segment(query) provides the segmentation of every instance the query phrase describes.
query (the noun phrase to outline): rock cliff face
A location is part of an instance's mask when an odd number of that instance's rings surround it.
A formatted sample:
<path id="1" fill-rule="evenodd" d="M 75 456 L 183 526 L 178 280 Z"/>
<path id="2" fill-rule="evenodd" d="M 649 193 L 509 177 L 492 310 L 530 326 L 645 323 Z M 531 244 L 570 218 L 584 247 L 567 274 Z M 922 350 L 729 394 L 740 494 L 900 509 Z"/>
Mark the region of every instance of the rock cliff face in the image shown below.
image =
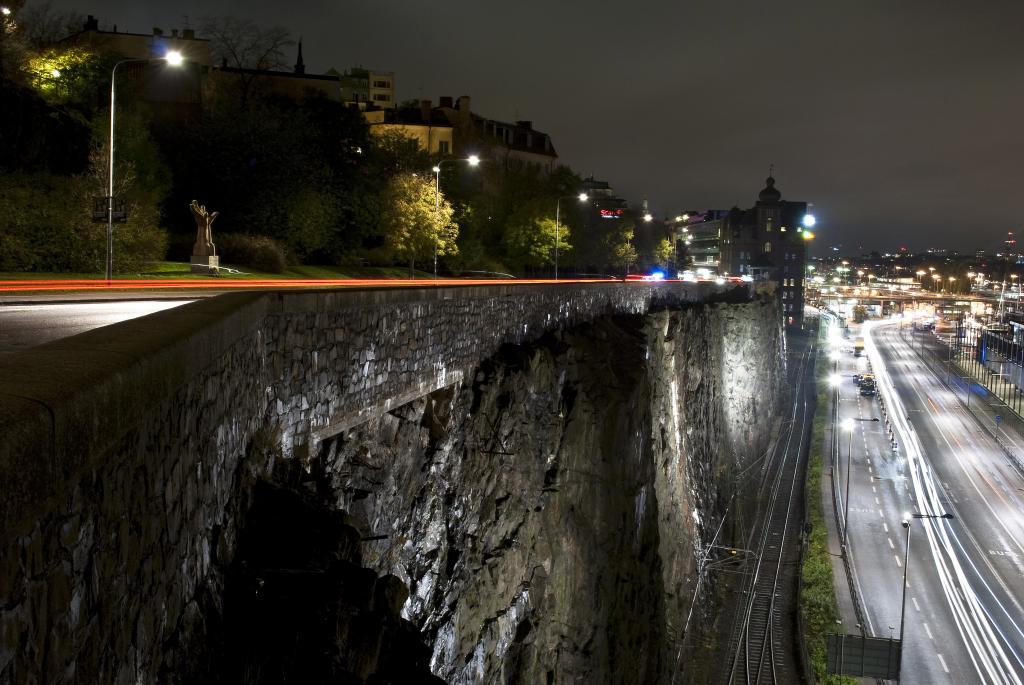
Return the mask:
<path id="1" fill-rule="evenodd" d="M 322 501 L 343 512 L 364 538 L 360 562 L 382 576 L 397 576 L 410 591 L 401 615 L 418 628 L 430 651 L 429 670 L 449 683 L 644 683 L 667 682 L 673 670 L 687 668 L 678 660 L 696 580 L 696 560 L 715 531 L 731 489 L 731 473 L 747 464 L 766 447 L 783 372 L 783 340 L 775 303 L 760 300 L 747 304 L 713 304 L 635 316 L 605 317 L 522 346 L 507 346 L 464 381 L 413 401 L 327 440 L 303 463 L 309 483 Z"/>
<path id="2" fill-rule="evenodd" d="M 781 323 L 775 298 L 750 301 L 745 288 L 636 283 L 351 292 L 232 294 L 41 347 L 21 359 L 0 360 L 0 475 L 0 683 L 151 682 L 536 683 L 654 683 L 688 666 L 684 642 L 697 562 L 719 525 L 737 471 L 761 453 L 768 440 L 783 368 Z"/>

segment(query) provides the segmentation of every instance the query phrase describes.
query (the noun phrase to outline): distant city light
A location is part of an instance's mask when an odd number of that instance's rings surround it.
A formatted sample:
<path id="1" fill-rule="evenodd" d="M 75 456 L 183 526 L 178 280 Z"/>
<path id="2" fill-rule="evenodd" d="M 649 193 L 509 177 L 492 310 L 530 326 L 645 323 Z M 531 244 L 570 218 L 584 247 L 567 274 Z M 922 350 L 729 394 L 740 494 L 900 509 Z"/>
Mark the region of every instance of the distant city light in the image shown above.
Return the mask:
<path id="1" fill-rule="evenodd" d="M 806 214 L 803 218 L 803 225 L 808 228 L 813 227 L 816 223 L 816 217 L 812 214 Z"/>
<path id="2" fill-rule="evenodd" d="M 585 193 L 580 193 L 578 197 L 579 201 L 582 202 L 586 202 L 589 198 L 589 196 Z"/>
<path id="3" fill-rule="evenodd" d="M 481 161 L 479 155 L 470 155 L 467 161 L 471 166 L 475 166 L 479 165 L 480 161 Z"/>
<path id="4" fill-rule="evenodd" d="M 649 213 L 645 213 L 643 216 L 643 220 L 646 222 L 649 222 L 653 221 L 653 217 L 654 216 Z"/>
<path id="5" fill-rule="evenodd" d="M 805 230 L 801 234 L 804 240 L 813 240 L 815 236 L 813 232 Z"/>
<path id="6" fill-rule="evenodd" d="M 55 78 L 60 78 L 61 74 L 60 70 L 55 68 L 51 71 L 51 75 Z"/>

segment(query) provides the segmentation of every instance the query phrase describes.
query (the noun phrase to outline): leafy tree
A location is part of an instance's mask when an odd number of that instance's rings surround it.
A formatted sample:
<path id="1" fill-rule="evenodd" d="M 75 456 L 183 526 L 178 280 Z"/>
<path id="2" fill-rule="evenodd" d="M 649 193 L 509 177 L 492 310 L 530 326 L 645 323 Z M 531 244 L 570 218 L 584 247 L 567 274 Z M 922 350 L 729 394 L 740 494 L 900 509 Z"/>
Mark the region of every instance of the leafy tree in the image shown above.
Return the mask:
<path id="1" fill-rule="evenodd" d="M 674 251 L 673 242 L 668 238 L 662 238 L 656 245 L 652 253 L 651 264 L 661 267 L 665 267 L 672 263 L 674 258 Z"/>
<path id="2" fill-rule="evenodd" d="M 606 263 L 616 268 L 622 269 L 625 273 L 629 273 L 630 267 L 638 260 L 638 254 L 633 244 L 634 230 L 632 223 L 623 223 L 619 229 L 606 234 L 604 245 L 604 256 Z"/>
<path id="3" fill-rule="evenodd" d="M 380 229 L 390 250 L 397 258 L 408 261 L 411 269 L 415 268 L 415 260 L 432 258 L 435 248 L 439 256 L 457 253 L 458 226 L 452 220 L 454 212 L 447 199 L 441 198 L 439 208 L 435 208 L 435 189 L 428 179 L 410 174 L 398 174 L 387 184 L 380 220 Z"/>
<path id="4" fill-rule="evenodd" d="M 531 214 L 509 224 L 505 230 L 504 244 L 509 263 L 518 269 L 542 267 L 553 264 L 556 238 L 555 218 Z M 562 265 L 570 246 L 570 227 L 560 224 L 557 233 L 559 255 Z"/>

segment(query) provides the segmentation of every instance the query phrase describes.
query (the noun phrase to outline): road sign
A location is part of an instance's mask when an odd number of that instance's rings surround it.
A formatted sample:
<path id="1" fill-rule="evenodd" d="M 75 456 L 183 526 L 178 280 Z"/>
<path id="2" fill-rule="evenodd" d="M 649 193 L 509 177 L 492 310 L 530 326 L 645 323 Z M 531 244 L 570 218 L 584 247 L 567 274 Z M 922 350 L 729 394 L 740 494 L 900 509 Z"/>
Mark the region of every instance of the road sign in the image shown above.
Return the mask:
<path id="1" fill-rule="evenodd" d="M 113 209 L 111 212 L 111 205 L 109 196 L 93 197 L 93 205 L 91 214 L 93 222 L 102 223 L 108 222 L 108 212 L 112 223 L 123 223 L 127 222 L 127 212 L 125 206 L 125 199 L 118 197 L 114 197 L 113 202 Z"/>
<path id="2" fill-rule="evenodd" d="M 901 640 L 888 638 L 868 637 L 857 635 L 828 634 L 827 639 L 827 672 L 831 674 L 897 680 L 899 676 Z"/>

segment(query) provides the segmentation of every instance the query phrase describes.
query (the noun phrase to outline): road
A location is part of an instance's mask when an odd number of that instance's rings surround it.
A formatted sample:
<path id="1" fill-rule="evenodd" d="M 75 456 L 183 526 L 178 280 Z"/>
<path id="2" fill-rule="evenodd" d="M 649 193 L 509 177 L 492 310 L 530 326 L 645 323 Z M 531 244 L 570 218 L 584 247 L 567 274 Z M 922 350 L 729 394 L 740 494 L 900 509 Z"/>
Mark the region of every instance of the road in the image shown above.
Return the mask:
<path id="1" fill-rule="evenodd" d="M 869 359 L 846 354 L 840 359 L 840 418 L 854 418 L 854 432 L 841 434 L 839 482 L 845 492 L 845 467 L 852 448 L 849 506 L 849 548 L 871 635 L 899 637 L 902 575 L 906 564 L 906 531 L 901 525 L 905 512 L 954 515 L 954 520 L 911 520 L 903 670 L 903 683 L 1021 683 L 1024 679 L 1024 492 L 1024 480 L 1010 465 L 1004 453 L 898 335 L 896 325 L 867 324 L 864 334 L 868 356 L 878 379 L 881 399 L 861 397 L 850 377 L 857 370 L 866 371 Z M 899 449 L 893 451 L 886 419 L 887 416 Z"/>
<path id="2" fill-rule="evenodd" d="M 0 307 L 0 354 L 8 354 L 30 348 L 43 343 L 81 333 L 89 330 L 186 304 L 193 300 L 169 300 L 165 299 L 75 303 L 20 305 L 9 305 Z"/>

